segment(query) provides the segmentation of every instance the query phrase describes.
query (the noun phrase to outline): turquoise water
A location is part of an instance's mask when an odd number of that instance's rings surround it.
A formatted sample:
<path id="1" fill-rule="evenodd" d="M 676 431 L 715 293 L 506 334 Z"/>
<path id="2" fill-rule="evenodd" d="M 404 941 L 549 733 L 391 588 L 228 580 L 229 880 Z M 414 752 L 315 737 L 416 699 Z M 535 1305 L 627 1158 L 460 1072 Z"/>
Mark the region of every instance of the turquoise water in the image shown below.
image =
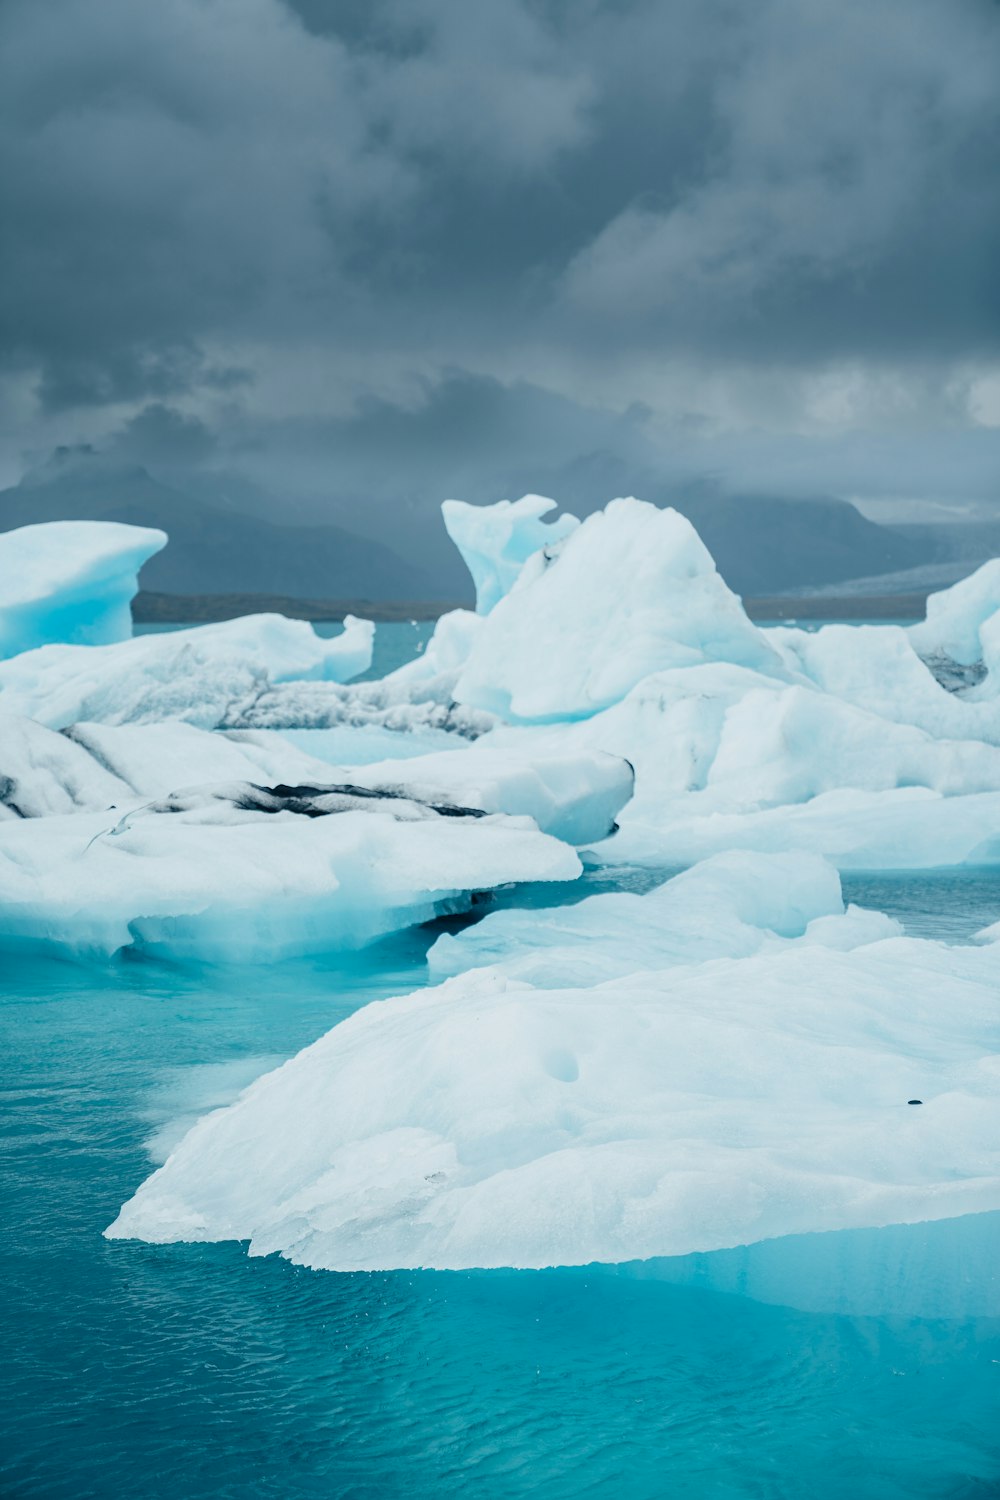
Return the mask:
<path id="1" fill-rule="evenodd" d="M 185 1123 L 369 1000 L 422 984 L 430 929 L 395 937 L 346 962 L 237 970 L 186 969 L 133 959 L 94 969 L 53 962 L 5 963 L 3 978 L 3 1337 L 0 1493 L 20 1497 L 357 1497 L 523 1496 L 690 1497 L 694 1500 L 927 1497 L 956 1500 L 1000 1495 L 1000 1321 L 836 1316 L 599 1268 L 542 1272 L 342 1275 L 304 1271 L 275 1258 L 248 1261 L 240 1245 L 154 1246 L 102 1240 L 100 1233 Z M 918 878 L 865 876 L 849 894 L 896 910 L 923 934 L 968 937 L 1000 895 L 996 872 L 953 872 Z M 517 899 L 539 902 L 553 894 L 527 891 Z"/>

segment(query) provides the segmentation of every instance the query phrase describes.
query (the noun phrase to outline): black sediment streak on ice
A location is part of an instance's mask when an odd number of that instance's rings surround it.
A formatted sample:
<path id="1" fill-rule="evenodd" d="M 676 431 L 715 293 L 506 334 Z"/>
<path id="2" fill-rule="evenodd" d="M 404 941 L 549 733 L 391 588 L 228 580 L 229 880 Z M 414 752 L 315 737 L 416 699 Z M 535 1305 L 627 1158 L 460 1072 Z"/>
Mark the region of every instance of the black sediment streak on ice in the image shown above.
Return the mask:
<path id="1" fill-rule="evenodd" d="M 66 739 L 82 748 L 98 766 L 123 783 L 134 792 L 138 793 L 138 789 L 132 779 L 99 748 L 83 730 L 80 725 L 74 724 L 57 731 Z"/>
<path id="2" fill-rule="evenodd" d="M 964 692 L 980 684 L 988 674 L 984 662 L 980 661 L 970 664 L 961 664 L 946 654 L 939 652 L 921 657 L 928 669 L 942 687 L 948 691 L 959 696 Z"/>
<path id="3" fill-rule="evenodd" d="M 387 802 L 403 802 L 420 807 L 444 817 L 462 817 L 479 818 L 486 815 L 483 810 L 454 804 L 428 802 L 407 792 L 405 788 L 395 787 L 372 788 L 348 783 L 321 786 L 280 784 L 271 788 L 247 783 L 245 792 L 235 804 L 241 810 L 270 812 L 289 811 L 310 817 L 325 816 L 349 810 L 392 810 L 378 805 Z"/>
<path id="4" fill-rule="evenodd" d="M 127 833 L 134 819 L 145 816 L 177 814 L 210 808 L 214 804 L 226 804 L 236 812 L 269 814 L 287 812 L 310 819 L 355 811 L 363 811 L 388 814 L 398 821 L 411 821 L 437 817 L 477 819 L 488 816 L 483 809 L 444 802 L 432 802 L 411 794 L 403 787 L 374 788 L 346 783 L 326 785 L 294 785 L 280 784 L 270 787 L 247 782 L 239 782 L 182 789 L 127 813 L 107 834 L 113 836 Z"/>

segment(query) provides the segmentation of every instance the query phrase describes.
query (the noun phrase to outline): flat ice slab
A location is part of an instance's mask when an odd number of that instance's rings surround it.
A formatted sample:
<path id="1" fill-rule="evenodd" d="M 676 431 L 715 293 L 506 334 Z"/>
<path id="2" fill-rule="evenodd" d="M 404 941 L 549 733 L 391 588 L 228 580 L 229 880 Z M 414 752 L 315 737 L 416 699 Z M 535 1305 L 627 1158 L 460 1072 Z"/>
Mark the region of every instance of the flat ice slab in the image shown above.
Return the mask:
<path id="1" fill-rule="evenodd" d="M 107 956 L 129 947 L 181 958 L 250 961 L 358 947 L 380 935 L 467 906 L 469 893 L 516 881 L 574 880 L 582 867 L 572 848 L 538 831 L 531 821 L 493 816 L 456 817 L 391 798 L 343 799 L 308 807 L 277 799 L 268 804 L 255 787 L 210 787 L 148 808 L 0 823 L 0 946 L 52 947 L 84 956 Z"/>
<path id="2" fill-rule="evenodd" d="M 235 1104 L 203 1119 L 124 1207 L 107 1234 L 153 1241 L 247 1239 L 252 1254 L 280 1253 L 298 1264 L 335 1270 L 570 1265 L 685 1255 L 796 1234 L 942 1219 L 1000 1208 L 996 1010 L 1000 947 L 962 948 L 891 937 L 844 953 L 801 941 L 777 951 L 639 974 L 590 988 L 538 989 L 481 969 L 426 992 L 367 1006 L 276 1071 L 256 1081 Z"/>
<path id="3" fill-rule="evenodd" d="M 142 564 L 167 544 L 163 531 L 104 521 L 61 521 L 28 526 L 0 534 L 0 659 L 50 643 L 105 644 L 128 639 L 132 630 L 130 603 L 138 588 L 137 577 Z"/>
<path id="4" fill-rule="evenodd" d="M 485 915 L 479 922 L 458 933 L 440 935 L 427 956 L 431 977 L 441 980 L 476 967 L 491 967 L 510 977 L 553 988 L 593 984 L 632 973 L 780 949 L 794 940 L 845 950 L 902 933 L 898 924 L 882 913 L 843 905 L 839 877 L 831 864 L 811 853 L 765 854 L 736 851 L 711 857 L 642 895 L 625 892 L 602 893 L 557 909 L 503 909 Z"/>

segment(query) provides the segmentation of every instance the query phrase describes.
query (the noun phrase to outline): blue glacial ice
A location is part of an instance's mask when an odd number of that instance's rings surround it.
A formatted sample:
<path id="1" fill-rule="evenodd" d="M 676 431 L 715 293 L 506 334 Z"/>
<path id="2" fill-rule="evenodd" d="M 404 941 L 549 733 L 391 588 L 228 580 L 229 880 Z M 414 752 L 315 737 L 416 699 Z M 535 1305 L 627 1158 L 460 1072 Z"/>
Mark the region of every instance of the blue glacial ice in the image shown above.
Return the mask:
<path id="1" fill-rule="evenodd" d="M 469 570 L 476 589 L 476 612 L 481 615 L 488 614 L 517 581 L 525 563 L 540 550 L 553 549 L 581 523 L 574 515 L 566 514 L 544 521 L 556 508 L 555 500 L 527 494 L 516 502 L 502 501 L 487 507 L 473 506 L 457 500 L 444 501 L 442 511 L 445 527 Z"/>
<path id="2" fill-rule="evenodd" d="M 0 659 L 51 643 L 106 644 L 127 639 L 131 634 L 130 603 L 138 588 L 137 577 L 142 564 L 166 545 L 166 535 L 159 530 L 103 521 L 64 521 L 22 527 L 0 535 Z"/>

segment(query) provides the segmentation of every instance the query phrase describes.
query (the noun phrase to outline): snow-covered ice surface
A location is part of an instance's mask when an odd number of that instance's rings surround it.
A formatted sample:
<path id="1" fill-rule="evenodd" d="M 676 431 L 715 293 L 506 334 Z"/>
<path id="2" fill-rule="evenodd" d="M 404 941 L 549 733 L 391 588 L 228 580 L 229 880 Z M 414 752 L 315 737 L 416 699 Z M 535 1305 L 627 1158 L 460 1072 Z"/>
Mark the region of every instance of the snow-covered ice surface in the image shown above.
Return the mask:
<path id="1" fill-rule="evenodd" d="M 66 521 L 27 526 L 0 534 L 0 659 L 50 643 L 108 644 L 126 639 L 131 635 L 130 602 L 137 591 L 140 566 L 163 547 L 168 539 L 162 531 L 105 521 Z"/>
<path id="2" fill-rule="evenodd" d="M 803 876 L 801 903 L 782 912 L 756 890 L 776 873 L 749 862 L 727 871 L 732 922 L 805 926 L 800 935 L 743 956 L 638 970 L 603 983 L 543 989 L 483 968 L 421 993 L 367 1007 L 246 1091 L 238 1102 L 202 1121 L 124 1208 L 108 1233 L 154 1240 L 249 1239 L 252 1253 L 280 1252 L 298 1263 L 334 1269 L 572 1265 L 711 1251 L 786 1235 L 948 1218 L 1000 1208 L 1000 1061 L 995 1052 L 1000 945 L 960 949 L 859 928 L 856 915 L 833 912 L 831 873 L 792 864 L 785 880 Z M 667 959 L 654 936 L 638 937 L 636 960 Z M 670 906 L 660 905 L 661 941 L 669 948 Z M 682 902 L 674 942 L 688 940 Z"/>

